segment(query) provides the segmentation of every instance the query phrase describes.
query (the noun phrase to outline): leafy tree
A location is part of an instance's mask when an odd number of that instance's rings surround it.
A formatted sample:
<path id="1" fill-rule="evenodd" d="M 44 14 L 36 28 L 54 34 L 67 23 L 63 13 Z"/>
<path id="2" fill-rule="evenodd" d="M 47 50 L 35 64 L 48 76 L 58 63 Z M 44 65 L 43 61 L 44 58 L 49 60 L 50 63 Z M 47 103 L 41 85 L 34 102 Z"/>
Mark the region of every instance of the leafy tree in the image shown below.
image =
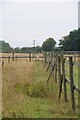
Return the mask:
<path id="1" fill-rule="evenodd" d="M 76 51 L 80 50 L 80 29 L 72 31 L 68 34 L 70 35 L 65 36 L 60 40 L 58 41 L 60 41 L 59 46 L 61 49 L 61 50 L 70 51 Z"/>
<path id="2" fill-rule="evenodd" d="M 30 52 L 30 48 L 24 47 L 22 47 L 21 50 L 22 53 Z"/>
<path id="3" fill-rule="evenodd" d="M 20 48 L 18 47 L 17 46 L 14 50 L 15 53 L 19 53 L 20 52 Z"/>
<path id="4" fill-rule="evenodd" d="M 43 49 L 39 46 L 35 46 L 37 47 L 22 47 L 21 50 L 22 53 L 29 53 L 29 52 L 33 53 L 37 53 L 41 52 L 41 49 Z"/>
<path id="5" fill-rule="evenodd" d="M 10 44 L 5 42 L 6 41 L 0 41 L 0 52 L 12 52 L 13 48 L 11 48 Z"/>
<path id="6" fill-rule="evenodd" d="M 2 41 L 0 41 L 0 52 L 2 52 Z"/>
<path id="7" fill-rule="evenodd" d="M 42 47 L 43 51 L 51 51 L 55 49 L 56 41 L 52 38 L 47 38 L 49 39 L 45 39 L 47 40 L 43 42 Z"/>
<path id="8" fill-rule="evenodd" d="M 36 46 L 35 49 L 36 53 L 41 53 L 42 49 L 42 47 L 38 46 Z"/>

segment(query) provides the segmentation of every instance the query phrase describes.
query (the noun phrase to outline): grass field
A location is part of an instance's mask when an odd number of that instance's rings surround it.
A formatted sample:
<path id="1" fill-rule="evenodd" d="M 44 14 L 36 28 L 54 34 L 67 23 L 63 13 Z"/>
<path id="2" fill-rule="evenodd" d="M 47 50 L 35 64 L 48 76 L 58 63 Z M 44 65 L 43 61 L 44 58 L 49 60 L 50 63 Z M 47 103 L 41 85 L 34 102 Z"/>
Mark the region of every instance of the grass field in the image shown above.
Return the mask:
<path id="1" fill-rule="evenodd" d="M 41 62 L 29 62 L 24 60 L 22 61 L 16 61 L 8 63 L 6 62 L 3 68 L 2 73 L 2 81 L 3 85 L 2 90 L 3 90 L 2 95 L 3 101 L 2 105 L 3 113 L 2 111 L 3 117 L 15 118 L 76 118 L 78 117 L 77 110 L 76 111 L 72 111 L 71 105 L 70 96 L 68 96 L 69 100 L 68 102 L 65 102 L 63 96 L 63 92 L 60 100 L 58 97 L 59 89 L 58 83 L 57 83 L 51 78 L 50 82 L 47 84 L 46 80 L 47 80 L 49 74 L 46 74 L 46 66 L 43 70 L 43 63 Z M 78 102 L 76 105 L 76 109 L 78 109 Z M 76 98 L 77 100 L 77 97 Z"/>

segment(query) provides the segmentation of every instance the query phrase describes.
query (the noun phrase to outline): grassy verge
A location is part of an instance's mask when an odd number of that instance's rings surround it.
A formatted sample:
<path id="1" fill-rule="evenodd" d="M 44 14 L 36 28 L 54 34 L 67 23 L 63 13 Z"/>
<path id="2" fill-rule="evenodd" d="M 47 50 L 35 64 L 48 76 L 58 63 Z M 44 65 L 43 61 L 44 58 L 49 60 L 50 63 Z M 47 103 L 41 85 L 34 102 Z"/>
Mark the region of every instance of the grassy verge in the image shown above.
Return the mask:
<path id="1" fill-rule="evenodd" d="M 58 87 L 58 83 L 56 83 L 51 77 L 51 79 L 47 85 L 47 83 L 46 81 L 48 77 L 48 74 L 46 74 L 46 68 L 43 69 L 43 63 L 41 62 L 34 62 L 36 63 L 30 62 L 21 61 L 12 63 L 8 64 L 5 64 L 4 68 L 3 69 L 3 117 L 22 118 L 75 118 L 77 117 L 77 113 L 73 111 L 72 110 L 71 106 L 71 102 L 65 102 L 63 98 L 63 92 L 61 99 L 58 98 L 58 94 L 59 92 Z"/>

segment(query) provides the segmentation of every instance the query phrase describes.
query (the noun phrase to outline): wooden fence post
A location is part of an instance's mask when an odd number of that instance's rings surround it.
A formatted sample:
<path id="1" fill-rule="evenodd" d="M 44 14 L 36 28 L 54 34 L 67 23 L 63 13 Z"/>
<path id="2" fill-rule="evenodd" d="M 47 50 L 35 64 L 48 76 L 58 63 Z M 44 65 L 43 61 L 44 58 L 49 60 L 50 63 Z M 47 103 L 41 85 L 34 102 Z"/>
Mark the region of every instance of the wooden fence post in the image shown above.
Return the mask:
<path id="1" fill-rule="evenodd" d="M 31 61 L 31 53 L 29 53 L 29 61 Z"/>
<path id="2" fill-rule="evenodd" d="M 54 52 L 52 55 L 52 62 L 51 67 L 53 67 L 54 59 Z M 52 76 L 54 81 L 54 71 L 52 71 Z"/>
<path id="3" fill-rule="evenodd" d="M 15 57 L 15 58 L 17 62 L 17 54 Z"/>
<path id="4" fill-rule="evenodd" d="M 60 84 L 61 73 L 60 62 L 60 56 L 58 56 L 58 62 L 57 60 L 58 64 L 57 68 L 58 70 L 58 76 L 59 86 Z"/>
<path id="5" fill-rule="evenodd" d="M 8 56 L 8 64 L 10 61 L 10 56 Z"/>
<path id="6" fill-rule="evenodd" d="M 54 79 L 57 83 L 57 55 L 55 55 L 55 64 L 54 75 Z"/>
<path id="7" fill-rule="evenodd" d="M 4 65 L 4 60 L 2 60 L 2 68 Z"/>
<path id="8" fill-rule="evenodd" d="M 12 52 L 12 59 L 14 62 L 14 52 Z"/>
<path id="9" fill-rule="evenodd" d="M 44 70 L 46 63 L 46 53 L 43 53 L 43 57 L 44 55 L 43 60 L 43 65 L 44 63 L 43 68 Z"/>
<path id="10" fill-rule="evenodd" d="M 65 61 L 63 53 L 61 57 L 62 61 L 62 74 L 64 87 L 64 98 L 66 102 L 67 100 L 67 96 L 66 85 L 65 72 Z"/>
<path id="11" fill-rule="evenodd" d="M 59 99 L 61 96 L 62 88 L 63 78 L 61 74 L 61 64 L 60 66 L 61 60 L 61 56 L 58 56 L 58 67 L 57 65 L 58 70 L 58 74 L 59 86 Z"/>
<path id="12" fill-rule="evenodd" d="M 74 64 L 76 61 L 76 54 L 74 52 Z"/>
<path id="13" fill-rule="evenodd" d="M 49 67 L 51 71 L 52 69 L 52 64 L 53 54 L 51 53 L 48 57 L 50 58 L 48 58 L 50 63 L 50 67 Z"/>
<path id="14" fill-rule="evenodd" d="M 73 110 L 75 110 L 75 104 L 74 91 L 74 85 L 73 72 L 73 58 L 71 57 L 69 57 L 69 68 L 70 78 L 70 82 L 71 94 L 72 107 Z"/>

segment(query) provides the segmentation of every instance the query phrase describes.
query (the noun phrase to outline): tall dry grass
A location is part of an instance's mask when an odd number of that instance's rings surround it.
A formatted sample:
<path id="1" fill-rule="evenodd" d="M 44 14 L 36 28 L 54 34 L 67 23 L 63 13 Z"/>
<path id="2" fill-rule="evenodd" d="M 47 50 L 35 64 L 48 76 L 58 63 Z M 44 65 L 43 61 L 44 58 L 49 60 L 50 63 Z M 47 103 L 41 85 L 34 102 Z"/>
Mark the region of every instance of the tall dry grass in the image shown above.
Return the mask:
<path id="1" fill-rule="evenodd" d="M 32 84 L 34 81 L 34 75 L 33 62 L 28 62 L 22 61 L 24 62 L 19 61 L 21 62 L 18 61 L 18 62 L 5 63 L 5 64 L 2 70 L 2 85 L 3 83 L 2 90 L 2 94 L 3 102 L 2 106 L 3 110 L 3 116 L 6 117 L 13 116 L 14 112 L 13 114 L 11 110 L 14 106 L 15 105 L 21 103 L 22 103 L 26 100 L 25 99 L 22 94 L 17 94 L 15 91 L 15 89 L 19 89 L 20 86 L 23 86 Z"/>

